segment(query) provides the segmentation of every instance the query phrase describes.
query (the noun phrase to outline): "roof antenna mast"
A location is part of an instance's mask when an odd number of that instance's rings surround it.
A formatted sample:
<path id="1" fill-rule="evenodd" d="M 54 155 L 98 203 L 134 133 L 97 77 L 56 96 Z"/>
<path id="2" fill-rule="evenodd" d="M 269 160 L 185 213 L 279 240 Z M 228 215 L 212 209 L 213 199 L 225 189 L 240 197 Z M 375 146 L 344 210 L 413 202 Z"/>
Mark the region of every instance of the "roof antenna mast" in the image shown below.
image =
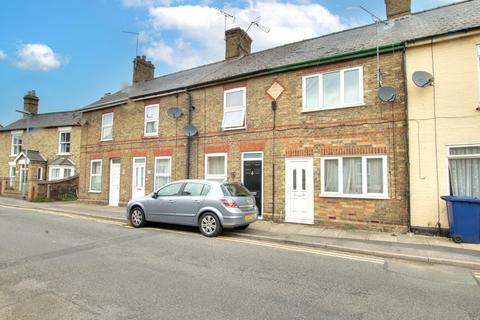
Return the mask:
<path id="1" fill-rule="evenodd" d="M 243 39 L 248 33 L 248 32 L 252 26 L 254 26 L 266 33 L 268 33 L 270 32 L 270 28 L 259 23 L 261 16 L 259 16 L 252 21 L 251 21 L 248 27 L 242 37 L 238 40 L 238 44 L 237 44 L 241 50 L 244 50 L 241 45 L 241 42 Z"/>
<path id="2" fill-rule="evenodd" d="M 230 14 L 224 10 L 219 8 L 215 8 L 224 16 L 224 35 L 227 29 L 227 22 L 228 18 L 232 19 L 232 23 L 234 22 L 236 18 L 231 14 Z"/>
<path id="3" fill-rule="evenodd" d="M 139 36 L 140 33 L 139 32 L 129 31 L 122 31 L 123 33 L 132 34 L 136 36 L 136 52 L 135 56 L 138 56 L 138 52 Z"/>
<path id="4" fill-rule="evenodd" d="M 360 5 L 359 8 L 371 16 L 372 20 L 375 22 L 376 30 L 376 53 L 377 73 L 377 82 L 379 87 L 381 87 L 383 83 L 382 82 L 382 76 L 380 66 L 380 62 L 379 41 L 379 24 L 381 23 L 387 26 L 389 26 L 389 24 L 381 19 L 376 15 L 369 10 L 364 7 Z"/>

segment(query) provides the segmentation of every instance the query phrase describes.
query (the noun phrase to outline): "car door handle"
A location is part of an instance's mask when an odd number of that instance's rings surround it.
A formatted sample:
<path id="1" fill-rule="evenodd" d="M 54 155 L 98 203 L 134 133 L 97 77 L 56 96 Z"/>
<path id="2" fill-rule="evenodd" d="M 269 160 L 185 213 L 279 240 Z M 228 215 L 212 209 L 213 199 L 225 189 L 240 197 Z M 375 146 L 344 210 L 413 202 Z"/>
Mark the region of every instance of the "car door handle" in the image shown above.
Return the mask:
<path id="1" fill-rule="evenodd" d="M 169 203 L 175 203 L 175 200 L 168 200 Z"/>
<path id="2" fill-rule="evenodd" d="M 192 200 L 193 203 L 200 203 L 200 200 Z"/>

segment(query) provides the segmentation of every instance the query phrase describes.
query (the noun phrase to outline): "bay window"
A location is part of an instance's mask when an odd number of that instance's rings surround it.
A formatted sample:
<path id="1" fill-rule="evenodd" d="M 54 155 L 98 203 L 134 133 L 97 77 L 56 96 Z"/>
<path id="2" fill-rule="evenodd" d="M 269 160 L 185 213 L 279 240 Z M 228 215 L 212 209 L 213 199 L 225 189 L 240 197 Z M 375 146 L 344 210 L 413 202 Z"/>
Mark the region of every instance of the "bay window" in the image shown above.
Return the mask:
<path id="1" fill-rule="evenodd" d="M 472 145 L 468 146 L 456 146 L 448 147 L 448 162 L 450 186 L 451 194 L 455 196 L 476 197 L 480 197 L 480 145 Z"/>
<path id="2" fill-rule="evenodd" d="M 54 165 L 50 166 L 49 167 L 49 180 L 56 180 L 65 179 L 74 175 L 75 171 L 74 167 L 70 166 Z"/>
<path id="3" fill-rule="evenodd" d="M 306 76 L 303 79 L 303 111 L 313 111 L 336 108 L 355 106 L 363 104 L 363 67 L 358 67 Z"/>
<path id="4" fill-rule="evenodd" d="M 246 100 L 246 88 L 244 87 L 224 91 L 224 110 L 222 124 L 222 128 L 226 130 L 229 129 L 238 129 L 245 128 Z"/>
<path id="5" fill-rule="evenodd" d="M 321 159 L 321 195 L 326 196 L 369 198 L 384 198 L 388 197 L 387 182 L 387 156 L 346 156 L 344 157 L 326 157 Z"/>

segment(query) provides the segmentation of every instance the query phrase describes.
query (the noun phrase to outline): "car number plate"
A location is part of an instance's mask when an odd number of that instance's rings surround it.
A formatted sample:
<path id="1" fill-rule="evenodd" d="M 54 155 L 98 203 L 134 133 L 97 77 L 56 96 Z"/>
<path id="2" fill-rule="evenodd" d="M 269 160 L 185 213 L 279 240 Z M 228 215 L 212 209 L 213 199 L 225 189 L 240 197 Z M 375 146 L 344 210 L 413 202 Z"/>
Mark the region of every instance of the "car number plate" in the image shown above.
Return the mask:
<path id="1" fill-rule="evenodd" d="M 254 219 L 255 215 L 253 214 L 248 214 L 243 217 L 245 217 L 245 221 L 250 221 Z"/>

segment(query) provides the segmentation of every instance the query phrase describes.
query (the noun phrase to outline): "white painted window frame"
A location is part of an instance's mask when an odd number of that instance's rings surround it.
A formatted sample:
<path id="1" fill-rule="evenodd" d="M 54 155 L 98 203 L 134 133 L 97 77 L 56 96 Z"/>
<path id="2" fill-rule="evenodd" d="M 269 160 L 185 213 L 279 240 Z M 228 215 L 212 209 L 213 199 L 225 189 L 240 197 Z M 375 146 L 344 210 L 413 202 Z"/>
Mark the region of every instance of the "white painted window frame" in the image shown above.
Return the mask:
<path id="1" fill-rule="evenodd" d="M 17 173 L 16 168 L 16 164 L 9 164 L 9 187 L 11 188 L 15 188 L 16 186 Z M 14 175 L 12 175 L 12 168 L 13 170 Z"/>
<path id="2" fill-rule="evenodd" d="M 39 180 L 43 180 L 44 172 L 42 171 L 44 171 L 42 167 L 38 167 L 37 170 L 37 179 Z"/>
<path id="3" fill-rule="evenodd" d="M 16 156 L 22 151 L 23 139 L 23 131 L 12 131 L 11 134 L 11 152 L 10 156 Z M 15 143 L 15 138 L 18 138 L 19 136 L 22 141 L 21 143 Z M 15 146 L 19 147 L 19 150 L 16 154 L 15 151 Z"/>
<path id="4" fill-rule="evenodd" d="M 451 184 L 451 180 L 449 170 L 449 160 L 452 159 L 460 159 L 479 158 L 480 154 L 462 155 L 450 155 L 450 149 L 454 148 L 471 147 L 480 147 L 480 143 L 474 143 L 472 144 L 467 144 L 447 145 L 446 148 L 446 174 L 448 186 L 450 189 Z"/>
<path id="5" fill-rule="evenodd" d="M 478 44 L 476 45 L 477 63 L 477 76 L 479 84 L 478 85 L 478 98 L 480 102 L 480 44 Z"/>
<path id="6" fill-rule="evenodd" d="M 246 127 L 246 87 L 240 87 L 238 88 L 230 89 L 224 91 L 224 106 L 223 110 L 222 127 L 223 130 L 230 130 L 245 129 Z M 242 111 L 243 113 L 243 119 L 242 124 L 226 127 L 225 124 L 225 117 L 227 113 L 231 112 L 235 112 L 238 111 Z M 232 93 L 238 91 L 242 91 L 242 95 L 243 103 L 241 106 L 229 107 L 226 106 L 226 100 L 227 94 Z"/>
<path id="7" fill-rule="evenodd" d="M 320 196 L 325 197 L 357 198 L 364 199 L 389 199 L 388 192 L 388 163 L 386 155 L 344 155 L 346 156 L 328 157 L 321 157 L 321 189 Z M 343 191 L 343 158 L 361 158 L 362 164 L 362 194 L 345 194 Z M 368 193 L 367 180 L 367 159 L 382 159 L 383 175 L 383 181 L 384 193 Z M 338 160 L 338 192 L 325 192 L 325 160 Z"/>
<path id="8" fill-rule="evenodd" d="M 335 70 L 316 74 L 307 75 L 302 78 L 302 112 L 308 112 L 325 110 L 338 109 L 344 108 L 355 107 L 364 105 L 364 96 L 363 73 L 363 66 L 359 66 L 355 67 Z M 335 72 L 340 72 L 340 93 L 341 103 L 339 106 L 329 107 L 323 107 L 323 99 L 324 95 L 323 90 L 323 75 L 333 73 L 337 73 Z M 344 76 L 345 72 L 351 71 L 353 70 L 359 70 L 359 86 L 360 100 L 356 102 L 350 103 L 344 103 Z M 318 106 L 314 108 L 307 108 L 306 101 L 307 97 L 306 92 L 306 79 L 315 77 L 318 77 L 318 89 L 319 97 Z"/>
<path id="9" fill-rule="evenodd" d="M 226 153 L 207 153 L 209 154 L 205 154 L 205 180 L 210 180 L 210 179 L 218 181 L 218 180 L 225 181 L 227 180 L 228 176 L 227 167 L 228 169 L 228 154 Z M 224 163 L 224 173 L 223 175 L 215 174 L 208 174 L 208 159 L 214 157 L 221 157 L 219 156 L 223 156 L 225 160 Z"/>
<path id="10" fill-rule="evenodd" d="M 58 155 L 69 155 L 72 153 L 70 152 L 62 152 L 62 144 L 68 144 L 70 148 L 69 148 L 71 151 L 71 127 L 65 128 L 58 128 L 59 135 L 58 140 Z M 63 133 L 70 133 L 70 138 L 68 142 L 62 142 L 61 138 Z"/>
<path id="11" fill-rule="evenodd" d="M 67 178 L 75 175 L 75 168 L 74 166 L 70 166 L 52 165 L 54 166 L 49 166 L 49 181 L 59 180 Z M 60 171 L 59 177 L 55 179 L 53 179 L 53 170 L 55 169 L 59 169 Z M 67 177 L 65 175 L 64 170 L 66 169 L 70 169 L 71 171 L 71 175 Z"/>
<path id="12" fill-rule="evenodd" d="M 95 159 L 97 160 L 91 160 L 90 163 L 90 168 L 89 187 L 89 192 L 92 193 L 101 193 L 102 186 L 102 182 L 103 164 L 103 160 L 99 159 Z M 92 190 L 92 177 L 98 177 L 96 176 L 100 176 L 100 190 Z M 94 174 L 93 173 L 93 163 L 100 163 L 100 173 Z"/>
<path id="13" fill-rule="evenodd" d="M 114 114 L 113 112 L 109 112 L 109 113 L 102 114 L 102 120 L 101 133 L 101 137 L 100 141 L 112 141 L 113 139 L 113 134 L 114 118 Z M 104 128 L 108 128 L 109 126 L 111 129 L 111 137 L 109 138 L 105 138 L 104 135 Z M 107 116 L 111 116 L 112 117 L 112 121 L 111 125 L 105 125 L 105 119 Z"/>
<path id="14" fill-rule="evenodd" d="M 159 132 L 159 121 L 160 109 L 159 104 L 151 104 L 153 105 L 149 105 L 145 106 L 144 115 L 144 136 L 149 137 L 154 136 L 158 136 Z M 147 112 L 149 109 L 153 109 L 156 108 L 157 110 L 157 114 L 156 119 L 152 118 L 147 118 Z M 147 133 L 147 124 L 152 122 L 156 123 L 155 124 L 155 132 Z"/>
<path id="15" fill-rule="evenodd" d="M 154 169 L 154 189 L 155 191 L 159 190 L 160 186 L 157 186 L 157 177 L 168 177 L 169 182 L 168 180 L 167 184 L 171 182 L 171 175 L 172 161 L 172 157 L 168 156 L 162 156 L 158 157 L 155 157 L 154 162 L 155 160 Z M 157 174 L 157 160 L 169 160 L 168 174 L 163 174 L 165 173 L 159 174 Z"/>

